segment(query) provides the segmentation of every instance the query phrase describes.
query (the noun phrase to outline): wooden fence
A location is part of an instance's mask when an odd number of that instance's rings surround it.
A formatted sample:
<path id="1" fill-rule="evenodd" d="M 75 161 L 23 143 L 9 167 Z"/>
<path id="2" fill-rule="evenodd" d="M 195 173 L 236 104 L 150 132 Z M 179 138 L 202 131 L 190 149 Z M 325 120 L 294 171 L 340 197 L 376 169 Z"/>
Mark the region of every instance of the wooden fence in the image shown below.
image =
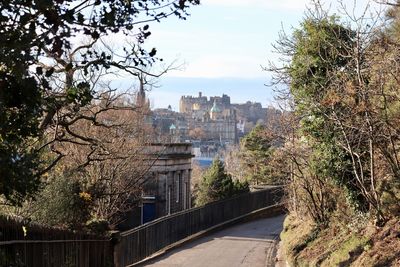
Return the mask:
<path id="1" fill-rule="evenodd" d="M 113 266 L 113 248 L 110 238 L 45 227 L 40 225 L 30 223 L 26 223 L 16 218 L 12 218 L 0 217 L 0 266 L 8 266 L 17 267 L 21 266 L 34 267 L 49 267 L 72 266 L 81 267 Z"/>
<path id="2" fill-rule="evenodd" d="M 194 208 L 160 218 L 136 228 L 120 233 L 118 244 L 115 246 L 114 261 L 116 266 L 126 266 L 142 260 L 167 246 L 196 233 L 209 228 L 259 209 L 264 208 L 279 203 L 283 196 L 283 188 L 277 187 L 241 195 L 230 199 L 212 203 L 202 207 Z"/>

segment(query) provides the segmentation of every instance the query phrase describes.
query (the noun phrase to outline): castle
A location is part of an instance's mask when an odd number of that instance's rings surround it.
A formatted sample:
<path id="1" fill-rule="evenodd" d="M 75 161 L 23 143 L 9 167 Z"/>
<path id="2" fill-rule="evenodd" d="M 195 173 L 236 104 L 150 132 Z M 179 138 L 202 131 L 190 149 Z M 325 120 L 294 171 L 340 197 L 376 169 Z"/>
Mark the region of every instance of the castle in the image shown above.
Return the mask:
<path id="1" fill-rule="evenodd" d="M 246 134 L 258 123 L 265 123 L 267 113 L 272 108 L 263 108 L 261 104 L 248 101 L 243 104 L 232 104 L 229 96 L 225 94 L 221 96 L 216 96 L 208 97 L 199 92 L 198 96 L 182 96 L 179 105 L 179 112 L 174 112 L 171 108 L 165 109 L 157 109 L 153 111 L 153 126 L 159 129 L 161 135 L 169 134 L 174 142 L 191 142 L 195 148 L 199 147 L 202 155 L 207 154 L 211 155 L 217 151 L 221 146 L 229 145 L 238 143 L 240 137 Z"/>
<path id="2" fill-rule="evenodd" d="M 209 101 L 207 97 L 202 95 L 202 91 L 201 93 L 200 91 L 198 97 L 188 96 L 182 96 L 180 100 L 179 106 L 179 110 L 181 113 L 185 113 L 187 114 L 198 111 L 210 111 L 211 109 L 214 105 L 215 102 L 217 106 L 223 110 L 229 109 L 231 107 L 230 98 L 228 95 L 223 94 L 222 97 L 217 96 L 211 97 L 210 97 Z"/>
<path id="3" fill-rule="evenodd" d="M 236 115 L 236 110 L 231 108 L 230 97 L 224 94 L 220 97 L 217 96 L 208 98 L 200 92 L 198 97 L 186 96 L 182 96 L 180 100 L 180 113 L 185 115 L 187 118 L 187 124 L 189 131 L 189 136 L 195 139 L 218 140 L 225 144 L 230 144 L 237 143 L 238 139 L 236 125 L 237 120 Z"/>
<path id="4" fill-rule="evenodd" d="M 194 120 L 198 120 L 204 118 L 205 122 L 207 119 L 208 113 L 213 120 L 211 112 L 214 106 L 220 111 L 219 119 L 227 123 L 233 120 L 235 120 L 237 131 L 236 141 L 241 136 L 247 133 L 258 123 L 264 124 L 266 118 L 266 114 L 270 108 L 263 108 L 261 103 L 247 101 L 245 104 L 232 104 L 229 96 L 223 93 L 222 97 L 218 96 L 210 97 L 209 99 L 200 92 L 197 97 L 191 96 L 182 96 L 179 105 L 179 112 L 183 114 L 190 114 Z"/>

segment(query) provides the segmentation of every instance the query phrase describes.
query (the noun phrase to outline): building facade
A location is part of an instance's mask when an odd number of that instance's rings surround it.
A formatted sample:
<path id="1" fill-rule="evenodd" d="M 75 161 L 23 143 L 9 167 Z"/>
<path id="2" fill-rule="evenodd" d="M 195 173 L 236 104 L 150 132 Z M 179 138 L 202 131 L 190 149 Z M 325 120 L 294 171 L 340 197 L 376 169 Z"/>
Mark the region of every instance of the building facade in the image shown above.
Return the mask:
<path id="1" fill-rule="evenodd" d="M 139 206 L 126 214 L 125 219 L 118 227 L 121 230 L 125 230 L 130 229 L 139 225 L 170 214 L 191 208 L 191 194 L 190 185 L 192 169 L 191 165 L 192 153 L 192 145 L 189 143 L 169 143 L 165 144 L 157 143 L 148 146 L 145 150 L 146 155 L 148 155 L 148 170 L 146 175 L 143 179 L 142 194 Z"/>
<path id="2" fill-rule="evenodd" d="M 191 207 L 191 195 L 190 188 L 191 174 L 192 145 L 189 143 L 171 143 L 169 144 L 153 144 L 151 147 L 150 154 L 153 158 L 150 159 L 152 165 L 150 169 L 148 182 L 144 185 L 143 195 L 144 199 L 150 199 L 154 198 L 155 217 L 159 217 L 187 209 Z"/>
<path id="3" fill-rule="evenodd" d="M 180 114 L 185 114 L 186 118 L 186 125 L 177 128 L 177 133 L 182 135 L 183 131 L 179 128 L 185 129 L 188 134 L 185 138 L 189 140 L 196 140 L 201 139 L 204 141 L 213 141 L 225 144 L 233 144 L 238 142 L 236 126 L 237 121 L 236 114 L 236 110 L 232 109 L 229 95 L 222 94 L 222 97 L 216 96 L 208 98 L 200 92 L 197 97 L 189 96 L 182 96 L 180 100 Z M 197 135 L 200 131 L 204 132 L 202 136 Z"/>
<path id="4" fill-rule="evenodd" d="M 222 97 L 218 96 L 214 96 L 209 98 L 205 96 L 202 95 L 202 92 L 199 92 L 199 94 L 197 97 L 193 96 L 182 96 L 180 100 L 179 111 L 181 113 L 191 114 L 192 113 L 199 110 L 208 111 L 213 107 L 214 103 L 215 103 L 223 109 L 229 109 L 231 105 L 230 98 L 228 95 L 224 94 L 223 93 Z"/>
<path id="5" fill-rule="evenodd" d="M 266 122 L 266 114 L 268 109 L 262 107 L 261 103 L 248 101 L 242 104 L 232 104 L 229 96 L 225 94 L 221 96 L 215 96 L 207 98 L 200 91 L 198 96 L 182 96 L 180 100 L 179 111 L 182 114 L 186 114 L 190 115 L 192 119 L 207 121 L 210 117 L 212 121 L 216 121 L 216 120 L 212 113 L 211 109 L 217 107 L 221 113 L 222 116 L 218 120 L 226 122 L 226 127 L 231 124 L 231 120 L 235 119 L 238 136 L 235 137 L 237 141 L 239 135 L 240 136 L 246 134 L 258 123 L 262 124 Z"/>
<path id="6" fill-rule="evenodd" d="M 278 118 L 281 113 L 272 107 L 263 108 L 261 103 L 247 101 L 246 103 L 240 104 L 232 104 L 229 96 L 225 94 L 218 96 L 206 97 L 201 92 L 196 96 L 181 96 L 179 106 L 179 112 L 175 112 L 171 108 L 165 109 L 157 109 L 152 111 L 153 125 L 160 137 L 168 136 L 169 142 L 190 142 L 196 150 L 197 156 L 204 157 L 214 157 L 228 145 L 237 144 L 239 139 L 251 131 L 257 123 L 266 124 L 274 118 Z"/>

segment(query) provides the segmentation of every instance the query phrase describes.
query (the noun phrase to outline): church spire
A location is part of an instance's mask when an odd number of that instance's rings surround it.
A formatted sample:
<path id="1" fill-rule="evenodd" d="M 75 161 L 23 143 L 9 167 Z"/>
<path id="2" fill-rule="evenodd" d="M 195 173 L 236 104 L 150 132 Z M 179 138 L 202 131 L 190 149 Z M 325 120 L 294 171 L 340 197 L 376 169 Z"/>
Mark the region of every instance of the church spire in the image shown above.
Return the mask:
<path id="1" fill-rule="evenodd" d="M 147 99 L 145 89 L 145 85 L 146 81 L 143 73 L 139 73 L 138 75 L 139 83 L 139 89 L 137 93 L 136 94 L 136 106 L 140 108 L 149 108 L 149 103 Z"/>

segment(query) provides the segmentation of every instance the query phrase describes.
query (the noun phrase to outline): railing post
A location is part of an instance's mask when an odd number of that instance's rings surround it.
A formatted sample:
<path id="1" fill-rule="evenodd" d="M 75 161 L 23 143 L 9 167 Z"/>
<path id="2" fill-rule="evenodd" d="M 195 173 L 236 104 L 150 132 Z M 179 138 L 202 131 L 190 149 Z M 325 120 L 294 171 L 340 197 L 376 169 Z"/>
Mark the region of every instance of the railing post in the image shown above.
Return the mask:
<path id="1" fill-rule="evenodd" d="M 111 234 L 111 246 L 113 258 L 113 265 L 114 267 L 118 267 L 122 266 L 121 259 L 122 253 L 121 240 L 121 236 L 119 231 L 113 231 Z"/>

